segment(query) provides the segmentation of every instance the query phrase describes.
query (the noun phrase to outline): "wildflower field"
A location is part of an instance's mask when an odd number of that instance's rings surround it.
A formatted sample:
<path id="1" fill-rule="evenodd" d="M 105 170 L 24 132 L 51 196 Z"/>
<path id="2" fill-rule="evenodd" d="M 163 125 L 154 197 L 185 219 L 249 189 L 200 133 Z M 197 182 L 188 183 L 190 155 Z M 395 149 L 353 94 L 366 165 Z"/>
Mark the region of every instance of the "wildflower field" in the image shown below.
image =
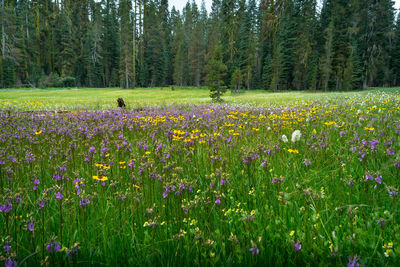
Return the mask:
<path id="1" fill-rule="evenodd" d="M 233 266 L 400 266 L 400 208 L 398 191 L 400 184 L 400 94 L 396 91 L 389 94 L 378 92 L 348 95 L 333 98 L 303 99 L 280 104 L 194 104 L 154 105 L 133 109 L 76 109 L 58 113 L 34 99 L 30 101 L 32 108 L 15 100 L 0 101 L 0 262 L 6 266 L 70 265 L 93 266 L 155 265 L 160 266 L 214 265 Z"/>

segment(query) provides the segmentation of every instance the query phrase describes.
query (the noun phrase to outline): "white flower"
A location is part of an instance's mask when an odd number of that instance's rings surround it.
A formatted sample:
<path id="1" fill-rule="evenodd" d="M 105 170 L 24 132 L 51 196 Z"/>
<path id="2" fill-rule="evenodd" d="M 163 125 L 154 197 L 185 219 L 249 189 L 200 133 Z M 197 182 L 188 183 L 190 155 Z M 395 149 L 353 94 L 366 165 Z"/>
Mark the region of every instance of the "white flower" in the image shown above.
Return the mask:
<path id="1" fill-rule="evenodd" d="M 292 136 L 291 140 L 293 143 L 299 141 L 302 135 L 300 131 L 299 130 L 295 130 L 292 134 Z"/>
<path id="2" fill-rule="evenodd" d="M 282 135 L 282 141 L 285 143 L 289 142 L 288 141 L 288 139 L 286 135 Z"/>

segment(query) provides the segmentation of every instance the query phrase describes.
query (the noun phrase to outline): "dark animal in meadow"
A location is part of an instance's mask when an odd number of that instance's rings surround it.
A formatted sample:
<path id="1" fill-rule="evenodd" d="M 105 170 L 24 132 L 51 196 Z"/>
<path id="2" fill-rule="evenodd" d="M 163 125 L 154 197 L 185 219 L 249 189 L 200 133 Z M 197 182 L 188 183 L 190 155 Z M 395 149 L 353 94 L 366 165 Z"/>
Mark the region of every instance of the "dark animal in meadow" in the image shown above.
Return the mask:
<path id="1" fill-rule="evenodd" d="M 122 98 L 118 98 L 117 100 L 118 104 L 118 107 L 121 108 L 125 108 L 126 106 L 124 100 Z"/>

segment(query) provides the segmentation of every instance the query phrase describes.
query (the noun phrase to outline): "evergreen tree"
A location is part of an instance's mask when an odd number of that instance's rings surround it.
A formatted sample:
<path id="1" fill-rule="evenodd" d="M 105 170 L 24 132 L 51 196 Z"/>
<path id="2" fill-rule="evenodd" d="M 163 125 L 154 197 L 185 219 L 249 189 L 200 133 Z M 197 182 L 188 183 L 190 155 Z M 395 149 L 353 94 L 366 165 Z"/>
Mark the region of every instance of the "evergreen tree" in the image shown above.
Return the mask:
<path id="1" fill-rule="evenodd" d="M 183 40 L 181 40 L 181 41 L 178 48 L 174 63 L 174 81 L 176 85 L 181 86 L 185 85 L 186 84 L 185 75 L 185 68 L 184 70 L 185 64 L 185 45 Z"/>
<path id="2" fill-rule="evenodd" d="M 249 0 L 247 5 L 246 10 L 243 16 L 239 32 L 238 41 L 238 64 L 239 68 L 243 70 L 243 74 L 246 86 L 249 91 L 252 87 L 253 75 L 255 71 L 254 69 L 256 65 L 256 27 L 255 14 L 256 4 L 255 0 Z"/>
<path id="3" fill-rule="evenodd" d="M 145 71 L 145 86 L 155 86 L 160 85 L 160 80 L 161 82 L 163 68 L 162 61 L 162 39 L 160 23 L 159 18 L 157 13 L 157 9 L 156 2 L 145 2 L 144 11 L 143 31 L 144 37 L 143 35 L 144 58 L 143 67 Z"/>
<path id="4" fill-rule="evenodd" d="M 191 7 L 191 16 L 193 27 L 192 31 L 189 45 L 189 49 L 188 53 L 190 70 L 190 78 L 191 84 L 199 87 L 201 82 L 202 67 L 204 66 L 204 62 L 203 39 L 203 26 L 201 22 L 201 18 L 196 4 L 193 0 Z"/>
<path id="5" fill-rule="evenodd" d="M 206 63 L 208 64 L 212 57 L 216 46 L 221 39 L 221 0 L 214 0 L 212 1 L 211 12 L 208 20 L 207 31 L 207 46 Z"/>
<path id="6" fill-rule="evenodd" d="M 56 32 L 57 42 L 57 53 L 55 58 L 56 60 L 56 69 L 60 76 L 64 77 L 73 75 L 73 61 L 74 55 L 72 47 L 71 21 L 69 19 L 67 11 L 63 9 L 58 17 L 58 21 L 59 25 Z"/>
<path id="7" fill-rule="evenodd" d="M 126 89 L 134 87 L 133 80 L 134 80 L 133 59 L 132 55 L 134 51 L 132 50 L 133 46 L 132 44 L 133 40 L 133 35 L 132 30 L 133 28 L 131 24 L 131 10 L 132 8 L 130 0 L 120 0 L 119 10 L 120 22 L 121 32 L 120 30 L 121 36 L 120 38 L 121 42 L 120 67 L 120 71 L 121 87 Z"/>
<path id="8" fill-rule="evenodd" d="M 120 52 L 119 29 L 119 25 L 116 7 L 115 0 L 103 0 L 104 9 L 103 10 L 103 38 L 101 44 L 101 48 L 102 54 L 101 54 L 104 71 L 104 86 L 109 87 L 114 87 L 119 85 L 119 72 Z"/>
<path id="9" fill-rule="evenodd" d="M 295 22 L 297 25 L 295 55 L 293 73 L 293 83 L 292 87 L 299 90 L 312 88 L 312 75 L 313 69 L 310 65 L 313 53 L 314 45 L 314 34 L 313 29 L 315 29 L 316 23 L 316 0 L 294 0 L 294 6 L 296 17 Z M 290 69 L 290 63 L 286 63 L 287 64 Z M 286 48 L 286 45 L 281 47 Z"/>
<path id="10" fill-rule="evenodd" d="M 226 86 L 224 86 L 224 82 L 227 71 L 227 66 L 223 62 L 222 48 L 222 44 L 220 43 L 215 47 L 213 56 L 210 61 L 208 66 L 209 70 L 207 78 L 208 84 L 210 88 L 210 97 L 215 101 L 220 102 L 222 101 L 221 97 L 226 90 Z"/>
<path id="11" fill-rule="evenodd" d="M 300 29 L 298 29 L 299 18 L 298 18 L 300 14 L 299 7 L 295 8 L 295 3 L 290 0 L 286 3 L 285 9 L 283 12 L 281 22 L 279 26 L 279 30 L 277 40 L 280 46 L 281 60 L 281 68 L 279 77 L 276 77 L 277 86 L 281 89 L 288 90 L 295 88 L 294 78 L 297 78 L 298 72 L 299 70 L 295 67 L 299 62 L 296 58 L 296 54 L 300 54 L 304 51 L 299 50 L 308 48 L 299 48 L 298 46 L 302 39 L 300 36 L 303 36 Z"/>
<path id="12" fill-rule="evenodd" d="M 171 28 L 169 18 L 168 0 L 161 0 L 160 5 L 158 9 L 158 16 L 160 20 L 160 26 L 159 24 L 161 36 L 161 58 L 160 58 L 161 69 L 160 86 L 164 86 L 168 85 L 172 83 L 172 72 L 173 74 L 172 65 L 172 57 L 170 52 L 171 50 Z"/>
<path id="13" fill-rule="evenodd" d="M 102 39 L 102 27 L 101 8 L 100 4 L 94 1 L 90 1 L 90 13 L 92 20 L 91 19 L 89 30 L 85 44 L 85 64 L 87 65 L 88 73 L 88 85 L 91 87 L 103 87 L 104 75 L 103 71 L 102 56 L 101 37 Z"/>
<path id="14" fill-rule="evenodd" d="M 397 18 L 396 25 L 394 43 L 393 51 L 392 56 L 392 62 L 393 80 L 393 85 L 397 85 L 396 86 L 400 85 L 400 13 L 399 13 Z"/>
<path id="15" fill-rule="evenodd" d="M 239 93 L 240 91 L 243 80 L 243 77 L 241 72 L 239 68 L 236 68 L 232 75 L 232 79 L 231 84 L 233 94 L 234 93 Z"/>
<path id="16" fill-rule="evenodd" d="M 222 62 L 228 67 L 223 83 L 244 86 L 248 89 L 259 88 L 278 90 L 350 90 L 362 87 L 391 85 L 400 83 L 399 23 L 395 24 L 393 0 L 323 0 L 321 12 L 317 11 L 317 0 L 285 0 L 263 1 L 249 0 L 213 0 L 210 15 L 206 10 L 204 1 L 199 9 L 195 0 L 189 1 L 181 13 L 173 7 L 170 13 L 167 0 L 1 0 L 0 86 L 62 86 L 64 81 L 75 81 L 77 86 L 106 87 L 165 86 L 171 84 L 200 86 L 206 83 L 211 60 L 218 42 L 222 44 Z M 242 82 L 236 84 L 239 72 Z"/>

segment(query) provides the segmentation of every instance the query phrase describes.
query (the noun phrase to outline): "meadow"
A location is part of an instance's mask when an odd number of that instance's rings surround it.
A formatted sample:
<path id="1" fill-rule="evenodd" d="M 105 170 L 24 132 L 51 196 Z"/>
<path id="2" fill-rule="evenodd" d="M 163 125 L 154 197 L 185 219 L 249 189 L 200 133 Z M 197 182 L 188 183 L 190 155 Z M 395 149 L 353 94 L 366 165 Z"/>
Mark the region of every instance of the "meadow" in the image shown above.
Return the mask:
<path id="1" fill-rule="evenodd" d="M 207 89 L 155 88 L 130 90 L 109 89 L 21 90 L 0 90 L 0 261 L 8 266 L 69 265 L 90 266 L 115 265 L 150 266 L 187 266 L 191 265 L 260 266 L 398 266 L 400 262 L 400 209 L 398 192 L 400 185 L 400 93 L 399 88 L 337 93 L 296 92 L 292 93 L 269 93 L 258 91 L 224 96 L 225 104 L 212 104 Z M 122 97 L 128 105 L 127 109 L 116 109 L 116 97 Z"/>
<path id="2" fill-rule="evenodd" d="M 94 110 L 107 110 L 116 108 L 116 99 L 120 97 L 124 99 L 129 108 L 136 108 L 159 105 L 206 104 L 211 103 L 209 90 L 207 88 L 187 87 L 182 88 L 178 87 L 167 87 L 165 88 L 139 88 L 132 90 L 126 90 L 118 88 L 97 89 L 89 88 L 80 89 L 74 88 L 24 89 L 0 89 L 0 108 L 5 109 L 9 108 L 21 110 L 80 110 L 85 109 Z M 264 90 L 256 90 L 250 91 L 240 94 L 234 94 L 227 92 L 223 97 L 224 103 L 230 104 L 275 105 L 293 103 L 299 100 L 303 100 L 334 101 L 338 102 L 349 98 L 372 98 L 379 94 L 383 94 L 397 97 L 400 93 L 400 88 L 378 88 L 362 91 L 338 92 L 332 92 L 328 93 L 308 91 L 267 92 Z"/>

